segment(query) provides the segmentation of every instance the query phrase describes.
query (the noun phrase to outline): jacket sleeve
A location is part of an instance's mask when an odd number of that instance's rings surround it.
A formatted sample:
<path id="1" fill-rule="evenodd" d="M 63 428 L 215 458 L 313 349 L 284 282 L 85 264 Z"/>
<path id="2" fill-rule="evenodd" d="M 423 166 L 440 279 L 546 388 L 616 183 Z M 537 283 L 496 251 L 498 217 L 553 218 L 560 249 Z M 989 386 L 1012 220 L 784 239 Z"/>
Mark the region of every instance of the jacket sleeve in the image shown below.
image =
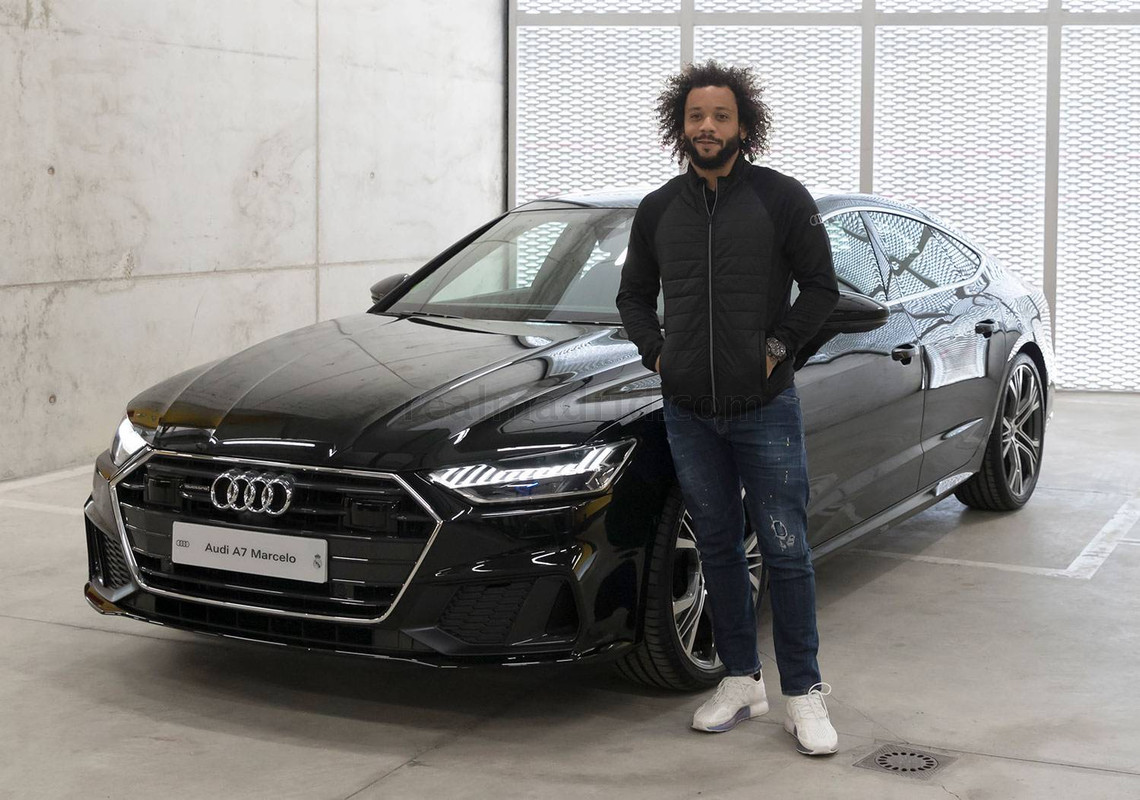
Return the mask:
<path id="1" fill-rule="evenodd" d="M 785 344 L 788 351 L 787 360 L 793 361 L 798 350 L 816 334 L 838 302 L 838 282 L 835 274 L 830 241 L 819 215 L 818 207 L 810 193 L 798 180 L 790 179 L 783 236 L 783 256 L 799 286 L 799 294 L 789 310 L 770 333 Z"/>
<path id="2" fill-rule="evenodd" d="M 622 322 L 630 339 L 637 346 L 643 364 L 651 371 L 655 371 L 656 360 L 664 344 L 660 322 L 657 312 L 657 300 L 660 290 L 659 266 L 648 229 L 648 213 L 646 204 L 642 203 L 636 211 L 632 225 L 616 301 Z"/>

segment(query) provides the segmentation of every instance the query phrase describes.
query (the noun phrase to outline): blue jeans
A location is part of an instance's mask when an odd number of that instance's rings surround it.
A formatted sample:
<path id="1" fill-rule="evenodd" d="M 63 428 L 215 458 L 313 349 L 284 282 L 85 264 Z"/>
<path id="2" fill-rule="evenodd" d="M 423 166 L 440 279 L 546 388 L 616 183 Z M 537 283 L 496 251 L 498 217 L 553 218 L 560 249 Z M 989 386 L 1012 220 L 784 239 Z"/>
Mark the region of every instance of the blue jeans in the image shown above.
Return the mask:
<path id="1" fill-rule="evenodd" d="M 733 420 L 700 416 L 665 399 L 664 407 L 667 436 L 685 506 L 691 516 L 713 621 L 713 638 L 728 676 L 751 675 L 761 668 L 757 645 L 757 622 L 745 552 L 745 504 L 769 573 L 774 646 L 783 695 L 802 695 L 822 679 L 817 662 L 818 636 L 816 621 L 814 571 L 807 536 L 807 507 L 809 488 L 801 408 L 797 388 L 793 385 L 759 408 Z M 742 504 L 741 485 L 746 493 Z"/>

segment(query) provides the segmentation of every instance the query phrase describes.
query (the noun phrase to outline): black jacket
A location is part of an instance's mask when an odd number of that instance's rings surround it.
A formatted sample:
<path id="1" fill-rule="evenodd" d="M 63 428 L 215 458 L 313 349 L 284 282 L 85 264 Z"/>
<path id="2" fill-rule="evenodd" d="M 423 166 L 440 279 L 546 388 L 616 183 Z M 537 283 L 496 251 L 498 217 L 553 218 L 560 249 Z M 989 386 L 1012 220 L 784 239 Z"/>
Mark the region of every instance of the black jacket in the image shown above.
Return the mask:
<path id="1" fill-rule="evenodd" d="M 692 167 L 643 198 L 635 214 L 616 302 L 629 338 L 637 345 L 643 364 L 652 371 L 659 353 L 662 395 L 700 414 L 731 418 L 765 403 L 793 384 L 795 352 L 813 337 L 838 302 L 838 289 L 829 240 L 813 197 L 799 181 L 774 169 L 753 164 L 738 154 L 729 175 L 718 178 L 715 203 L 706 206 L 704 181 Z M 789 354 L 766 376 L 766 336 L 777 336 L 786 346 Z M 664 338 L 656 311 L 658 290 L 664 290 Z M 794 304 L 789 303 L 793 277 L 801 290 Z"/>

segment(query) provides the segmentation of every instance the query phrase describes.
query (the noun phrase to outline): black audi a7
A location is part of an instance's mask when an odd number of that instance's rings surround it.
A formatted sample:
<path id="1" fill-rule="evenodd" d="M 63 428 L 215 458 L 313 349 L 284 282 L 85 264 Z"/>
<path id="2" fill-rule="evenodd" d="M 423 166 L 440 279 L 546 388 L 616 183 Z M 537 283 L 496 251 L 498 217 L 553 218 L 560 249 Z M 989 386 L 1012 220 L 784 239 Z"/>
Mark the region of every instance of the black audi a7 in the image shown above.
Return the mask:
<path id="1" fill-rule="evenodd" d="M 171 377 L 131 400 L 109 450 L 99 455 L 85 517 L 90 572 L 84 595 L 96 610 L 201 633 L 437 665 L 516 664 L 610 658 L 626 677 L 660 687 L 689 691 L 717 684 L 724 670 L 715 649 L 697 549 L 672 466 L 663 424 L 659 375 L 645 370 L 614 306 L 638 193 L 613 191 L 528 202 L 480 227 L 414 273 L 377 282 L 368 312 L 313 324 Z M 953 493 L 967 507 L 1013 511 L 1030 499 L 1039 473 L 1056 372 L 1045 296 L 942 221 L 907 204 L 864 193 L 816 198 L 831 244 L 842 295 L 832 317 L 796 358 L 810 471 L 809 540 L 818 558 L 883 525 L 915 514 Z M 748 555 L 758 607 L 767 583 L 761 556 L 749 523 Z"/>

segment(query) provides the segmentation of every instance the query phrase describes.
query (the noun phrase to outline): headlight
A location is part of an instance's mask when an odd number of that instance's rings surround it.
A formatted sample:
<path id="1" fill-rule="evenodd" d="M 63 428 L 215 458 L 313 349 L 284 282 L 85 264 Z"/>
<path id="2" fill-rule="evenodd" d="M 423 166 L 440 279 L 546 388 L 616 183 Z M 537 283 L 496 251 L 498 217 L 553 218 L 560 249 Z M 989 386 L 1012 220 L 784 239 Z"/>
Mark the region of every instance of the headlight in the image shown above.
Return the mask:
<path id="1" fill-rule="evenodd" d="M 480 463 L 444 468 L 430 472 L 427 478 L 477 503 L 554 499 L 564 496 L 596 493 L 606 490 L 621 471 L 636 443 L 633 438 L 612 443 L 587 446 L 535 455 L 510 458 L 488 463 Z"/>
<path id="2" fill-rule="evenodd" d="M 111 458 L 115 466 L 121 466 L 140 450 L 149 445 L 148 437 L 153 435 L 153 431 L 133 424 L 128 417 L 124 417 L 114 435 L 110 449 Z"/>

